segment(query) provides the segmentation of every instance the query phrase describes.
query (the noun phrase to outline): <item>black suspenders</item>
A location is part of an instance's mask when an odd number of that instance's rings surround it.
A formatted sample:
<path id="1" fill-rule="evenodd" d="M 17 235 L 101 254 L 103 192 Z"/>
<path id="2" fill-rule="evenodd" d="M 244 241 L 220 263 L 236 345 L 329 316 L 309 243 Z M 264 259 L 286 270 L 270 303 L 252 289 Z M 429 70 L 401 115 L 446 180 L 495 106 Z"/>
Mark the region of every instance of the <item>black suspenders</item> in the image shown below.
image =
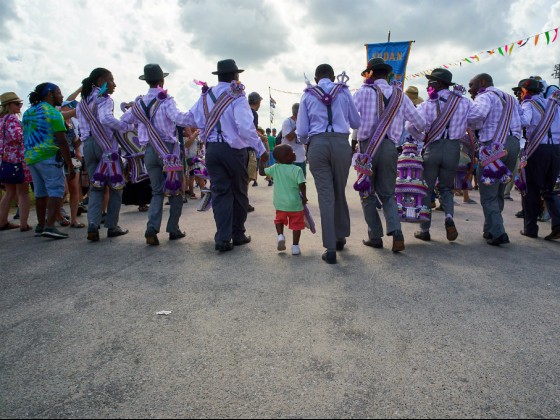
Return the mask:
<path id="1" fill-rule="evenodd" d="M 221 124 L 219 120 L 218 121 L 216 125 L 218 135 L 217 136 L 217 142 L 224 142 L 224 138 L 223 137 Z M 216 98 L 212 91 L 212 89 L 211 88 L 208 92 L 214 104 L 216 104 L 217 99 Z"/>

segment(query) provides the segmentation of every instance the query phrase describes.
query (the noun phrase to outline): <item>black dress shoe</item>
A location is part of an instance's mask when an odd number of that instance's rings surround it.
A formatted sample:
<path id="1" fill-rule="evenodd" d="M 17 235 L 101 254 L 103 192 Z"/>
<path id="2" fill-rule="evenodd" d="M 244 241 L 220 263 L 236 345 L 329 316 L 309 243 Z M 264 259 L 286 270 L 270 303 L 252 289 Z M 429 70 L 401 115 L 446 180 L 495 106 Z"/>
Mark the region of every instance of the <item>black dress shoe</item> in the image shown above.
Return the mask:
<path id="1" fill-rule="evenodd" d="M 344 248 L 346 244 L 346 239 L 341 239 L 343 240 L 338 240 L 336 243 L 336 249 L 337 251 L 341 251 L 345 249 Z"/>
<path id="2" fill-rule="evenodd" d="M 116 228 L 110 229 L 108 231 L 108 237 L 111 238 L 126 235 L 129 231 L 126 229 L 122 229 L 121 227 L 117 226 Z"/>
<path id="3" fill-rule="evenodd" d="M 225 252 L 230 251 L 234 249 L 234 247 L 233 243 L 229 242 L 223 242 L 223 243 L 215 245 L 215 250 L 221 252 Z"/>
<path id="4" fill-rule="evenodd" d="M 329 264 L 335 264 L 337 263 L 336 256 L 336 252 L 334 251 L 325 251 L 322 256 L 323 261 L 327 262 Z"/>
<path id="5" fill-rule="evenodd" d="M 233 240 L 233 245 L 236 246 L 240 246 L 251 242 L 251 236 L 247 236 L 245 235 L 241 237 Z"/>
<path id="6" fill-rule="evenodd" d="M 456 240 L 458 236 L 458 232 L 455 225 L 453 220 L 451 219 L 446 219 L 445 224 L 446 234 L 447 240 L 451 242 Z"/>
<path id="7" fill-rule="evenodd" d="M 158 239 L 157 234 L 153 233 L 154 234 L 146 234 L 145 236 L 147 245 L 153 246 L 157 246 L 160 244 Z"/>
<path id="8" fill-rule="evenodd" d="M 551 234 L 550 234 L 544 238 L 545 240 L 550 241 L 560 239 L 560 227 L 557 227 L 552 230 Z"/>
<path id="9" fill-rule="evenodd" d="M 491 238 L 487 240 L 488 245 L 497 246 L 505 244 L 509 244 L 510 242 L 508 235 L 505 233 L 500 236 L 501 237 L 495 238 Z"/>
<path id="10" fill-rule="evenodd" d="M 365 240 L 362 241 L 365 246 L 367 246 L 378 249 L 382 249 L 383 247 L 383 242 L 381 238 L 377 238 L 379 239 L 368 239 L 367 241 Z"/>
<path id="11" fill-rule="evenodd" d="M 187 235 L 186 234 L 185 232 L 173 232 L 169 234 L 169 240 L 178 240 L 183 238 Z"/>
<path id="12" fill-rule="evenodd" d="M 487 240 L 490 239 L 492 239 L 492 234 L 488 232 L 484 232 L 483 234 L 483 238 Z"/>
<path id="13" fill-rule="evenodd" d="M 255 208 L 251 205 L 250 204 L 247 206 L 247 210 L 248 214 L 250 212 L 254 212 L 255 210 Z"/>
<path id="14" fill-rule="evenodd" d="M 538 234 L 531 234 L 523 230 L 521 230 L 520 233 L 523 236 L 530 237 L 528 238 L 538 239 Z"/>
<path id="15" fill-rule="evenodd" d="M 429 232 L 418 231 L 414 233 L 415 238 L 419 239 L 423 241 L 431 241 L 431 236 Z"/>
<path id="16" fill-rule="evenodd" d="M 524 211 L 522 210 L 518 212 L 515 215 L 516 218 L 524 218 Z"/>

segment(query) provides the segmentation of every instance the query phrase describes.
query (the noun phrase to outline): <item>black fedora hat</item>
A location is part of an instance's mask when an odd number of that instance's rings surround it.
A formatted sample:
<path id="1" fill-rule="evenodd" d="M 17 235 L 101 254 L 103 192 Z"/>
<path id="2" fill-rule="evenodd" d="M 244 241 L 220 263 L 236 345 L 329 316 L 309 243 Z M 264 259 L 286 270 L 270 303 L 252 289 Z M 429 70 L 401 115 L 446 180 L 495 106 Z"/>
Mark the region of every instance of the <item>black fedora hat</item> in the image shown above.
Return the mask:
<path id="1" fill-rule="evenodd" d="M 442 68 L 437 68 L 432 71 L 430 75 L 426 75 L 426 78 L 429 80 L 439 81 L 443 83 L 448 85 L 449 86 L 454 85 L 456 84 L 452 82 L 452 74 L 449 70 Z"/>
<path id="2" fill-rule="evenodd" d="M 391 65 L 387 64 L 382 58 L 373 58 L 368 61 L 367 67 L 362 73 L 362 74 L 369 71 L 374 70 L 386 70 L 390 73 L 393 69 Z"/>
<path id="3" fill-rule="evenodd" d="M 169 73 L 164 73 L 161 68 L 158 64 L 147 64 L 144 68 L 144 74 L 138 77 L 140 80 L 153 81 L 157 81 L 161 80 L 169 75 Z"/>
<path id="4" fill-rule="evenodd" d="M 217 75 L 229 73 L 240 73 L 244 71 L 243 69 L 238 69 L 236 62 L 232 59 L 225 59 L 227 60 L 222 60 L 217 63 L 217 71 L 211 73 Z"/>

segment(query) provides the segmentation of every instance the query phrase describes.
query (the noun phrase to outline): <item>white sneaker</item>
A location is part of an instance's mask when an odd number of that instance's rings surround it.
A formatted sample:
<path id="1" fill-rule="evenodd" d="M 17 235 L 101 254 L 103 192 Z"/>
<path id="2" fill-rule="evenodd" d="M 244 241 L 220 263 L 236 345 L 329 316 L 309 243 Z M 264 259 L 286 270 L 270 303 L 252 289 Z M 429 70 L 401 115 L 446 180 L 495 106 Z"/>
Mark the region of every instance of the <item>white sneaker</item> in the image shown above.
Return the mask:
<path id="1" fill-rule="evenodd" d="M 277 250 L 280 251 L 285 251 L 286 249 L 285 240 L 285 236 L 281 234 L 279 235 L 278 236 L 278 241 Z"/>
<path id="2" fill-rule="evenodd" d="M 301 253 L 299 245 L 292 245 L 292 255 L 300 255 Z"/>

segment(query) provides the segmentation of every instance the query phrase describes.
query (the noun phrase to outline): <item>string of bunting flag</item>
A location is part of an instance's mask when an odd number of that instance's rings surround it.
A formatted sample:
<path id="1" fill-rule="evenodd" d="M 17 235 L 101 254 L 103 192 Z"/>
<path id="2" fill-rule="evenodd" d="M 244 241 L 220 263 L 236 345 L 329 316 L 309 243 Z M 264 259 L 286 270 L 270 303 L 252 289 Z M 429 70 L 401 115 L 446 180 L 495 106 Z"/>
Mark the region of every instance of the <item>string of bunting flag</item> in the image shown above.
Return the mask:
<path id="1" fill-rule="evenodd" d="M 464 63 L 472 64 L 480 61 L 484 58 L 496 56 L 502 56 L 506 57 L 511 55 L 515 47 L 520 48 L 526 46 L 533 39 L 532 43 L 535 47 L 543 37 L 546 38 L 546 45 L 553 43 L 557 40 L 560 27 L 556 28 L 552 29 L 515 42 L 508 43 L 502 46 L 486 50 L 480 52 L 461 59 L 457 61 L 439 66 L 445 68 L 461 66 Z M 405 77 L 405 80 L 424 76 L 431 73 L 436 67 L 424 70 L 418 73 L 410 74 Z"/>

